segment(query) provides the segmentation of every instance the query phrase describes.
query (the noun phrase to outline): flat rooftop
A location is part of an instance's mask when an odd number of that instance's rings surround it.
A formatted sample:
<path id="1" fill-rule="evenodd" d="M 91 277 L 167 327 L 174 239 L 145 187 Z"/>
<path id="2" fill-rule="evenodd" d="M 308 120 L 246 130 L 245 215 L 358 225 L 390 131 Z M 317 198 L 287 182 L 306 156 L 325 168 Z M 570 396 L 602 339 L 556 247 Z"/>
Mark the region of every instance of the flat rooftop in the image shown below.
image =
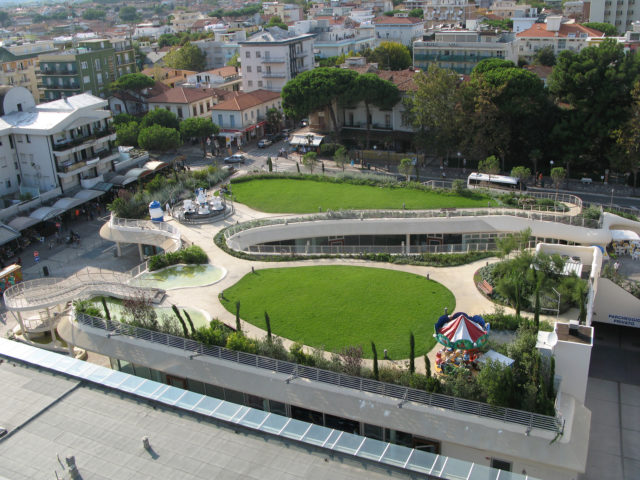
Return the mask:
<path id="1" fill-rule="evenodd" d="M 592 343 L 592 328 L 587 326 L 581 325 L 577 326 L 577 328 L 572 329 L 568 323 L 557 323 L 555 330 L 558 336 L 558 340 L 591 345 Z"/>
<path id="2" fill-rule="evenodd" d="M 268 480 L 307 479 L 361 479 L 410 478 L 400 472 L 373 468 L 371 464 L 300 446 L 293 442 L 232 428 L 145 402 L 89 383 L 11 361 L 4 360 L 0 365 L 0 382 L 3 386 L 3 393 L 0 397 L 0 424 L 10 432 L 0 442 L 0 477 L 15 479 L 53 478 L 63 478 L 65 457 L 74 455 L 80 475 L 85 479 L 131 479 L 154 478 L 177 479 L 230 479 L 251 478 Z M 146 451 L 142 445 L 143 436 L 149 436 L 152 451 Z"/>

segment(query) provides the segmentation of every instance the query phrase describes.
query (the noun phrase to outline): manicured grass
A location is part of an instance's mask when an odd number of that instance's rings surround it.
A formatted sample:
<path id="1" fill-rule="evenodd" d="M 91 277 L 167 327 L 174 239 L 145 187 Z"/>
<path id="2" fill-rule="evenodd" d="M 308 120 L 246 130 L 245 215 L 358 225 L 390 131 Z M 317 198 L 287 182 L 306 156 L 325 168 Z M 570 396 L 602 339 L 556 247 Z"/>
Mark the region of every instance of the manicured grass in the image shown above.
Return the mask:
<path id="1" fill-rule="evenodd" d="M 318 212 L 320 206 L 321 210 L 358 209 L 402 209 L 404 203 L 406 209 L 422 209 L 487 207 L 487 201 L 493 206 L 497 205 L 496 201 L 484 195 L 475 195 L 475 198 L 469 198 L 454 194 L 399 187 L 356 185 L 345 183 L 320 182 L 311 180 L 279 179 L 258 179 L 231 185 L 235 200 L 257 210 L 272 213 L 307 213 Z"/>
<path id="2" fill-rule="evenodd" d="M 240 316 L 244 320 L 266 330 L 264 311 L 269 313 L 273 334 L 329 351 L 339 351 L 345 346 L 362 345 L 366 357 L 372 357 L 370 342 L 374 341 L 381 359 L 385 348 L 392 359 L 404 359 L 409 357 L 409 332 L 413 331 L 416 341 L 416 356 L 426 353 L 434 346 L 433 326 L 446 307 L 454 312 L 455 299 L 452 293 L 442 285 L 418 275 L 384 269 L 343 266 L 314 266 L 306 267 L 265 269 L 248 274 L 235 285 L 225 290 L 223 304 L 234 315 L 236 300 L 241 302 Z"/>

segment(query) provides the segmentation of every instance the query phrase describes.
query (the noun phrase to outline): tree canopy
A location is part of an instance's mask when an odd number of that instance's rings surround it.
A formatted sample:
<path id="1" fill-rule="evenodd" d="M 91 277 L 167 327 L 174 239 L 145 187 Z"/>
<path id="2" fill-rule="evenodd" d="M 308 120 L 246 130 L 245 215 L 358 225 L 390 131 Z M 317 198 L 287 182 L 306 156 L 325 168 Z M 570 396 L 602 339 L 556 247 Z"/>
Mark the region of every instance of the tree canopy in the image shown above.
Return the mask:
<path id="1" fill-rule="evenodd" d="M 282 91 L 283 108 L 286 115 L 296 119 L 301 119 L 316 111 L 327 109 L 329 113 L 335 132 L 338 133 L 338 126 L 335 112 L 333 106 L 333 101 L 343 97 L 350 87 L 358 74 L 352 70 L 324 67 L 320 67 L 312 70 L 308 70 L 297 76 L 286 84 Z"/>
<path id="2" fill-rule="evenodd" d="M 556 57 L 552 46 L 547 46 L 537 51 L 534 57 L 534 63 L 541 65 L 548 66 L 554 66 L 556 62 Z"/>
<path id="3" fill-rule="evenodd" d="M 284 30 L 288 30 L 288 27 L 284 21 L 278 16 L 272 16 L 269 20 L 265 25 L 265 28 L 274 27 L 278 27 Z"/>
<path id="4" fill-rule="evenodd" d="M 139 93 L 142 89 L 153 87 L 155 80 L 141 73 L 130 73 L 124 75 L 108 85 L 113 90 L 131 90 Z"/>
<path id="5" fill-rule="evenodd" d="M 11 24 L 11 18 L 7 11 L 1 10 L 0 10 L 0 23 L 3 27 Z"/>
<path id="6" fill-rule="evenodd" d="M 154 125 L 159 125 L 167 128 L 178 129 L 179 127 L 179 121 L 176 115 L 172 112 L 164 108 L 158 108 L 148 112 L 143 118 L 141 122 L 141 127 L 144 128 Z"/>
<path id="7" fill-rule="evenodd" d="M 152 151 L 160 151 L 162 152 L 178 148 L 182 143 L 180 138 L 180 134 L 176 129 L 168 128 L 158 125 L 152 125 L 152 126 L 141 129 L 138 138 L 138 143 L 141 148 Z"/>
<path id="8" fill-rule="evenodd" d="M 120 146 L 138 146 L 138 137 L 140 132 L 140 128 L 139 124 L 135 121 L 130 121 L 126 123 L 120 123 L 115 125 L 116 133 L 116 143 Z"/>
<path id="9" fill-rule="evenodd" d="M 372 52 L 370 60 L 371 61 L 378 63 L 379 68 L 383 70 L 403 70 L 408 68 L 412 65 L 412 60 L 410 52 L 408 48 L 400 43 L 384 41 Z"/>
<path id="10" fill-rule="evenodd" d="M 118 12 L 120 19 L 124 22 L 137 22 L 140 18 L 136 8 L 132 6 L 122 6 Z"/>
<path id="11" fill-rule="evenodd" d="M 172 68 L 178 69 L 191 70 L 199 72 L 204 70 L 205 66 L 205 60 L 206 54 L 196 46 L 187 41 L 182 47 L 173 49 L 163 57 L 163 60 L 166 65 Z"/>
<path id="12" fill-rule="evenodd" d="M 101 9 L 90 8 L 85 10 L 82 14 L 82 18 L 88 20 L 104 20 L 106 16 L 106 11 L 102 9 Z"/>
<path id="13" fill-rule="evenodd" d="M 581 25 L 599 31 L 603 33 L 608 37 L 614 37 L 619 35 L 619 34 L 615 26 L 608 23 L 602 22 L 588 22 Z"/>
<path id="14" fill-rule="evenodd" d="M 206 139 L 212 135 L 217 135 L 220 131 L 219 127 L 212 122 L 211 118 L 193 117 L 195 118 L 187 118 L 180 123 L 180 130 L 183 139 L 196 138 L 200 140 L 203 150 L 203 154 L 206 154 Z"/>

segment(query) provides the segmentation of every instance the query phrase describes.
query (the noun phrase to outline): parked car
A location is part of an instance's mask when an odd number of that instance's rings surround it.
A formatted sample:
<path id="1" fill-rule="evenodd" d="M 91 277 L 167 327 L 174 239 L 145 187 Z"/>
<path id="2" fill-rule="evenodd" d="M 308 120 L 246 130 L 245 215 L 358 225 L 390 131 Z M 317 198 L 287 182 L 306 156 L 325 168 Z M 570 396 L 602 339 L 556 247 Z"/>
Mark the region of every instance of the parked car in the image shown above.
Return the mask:
<path id="1" fill-rule="evenodd" d="M 265 148 L 268 146 L 272 145 L 273 141 L 267 138 L 262 138 L 258 143 L 258 148 Z"/>
<path id="2" fill-rule="evenodd" d="M 224 158 L 224 163 L 227 164 L 231 164 L 240 163 L 244 164 L 245 163 L 245 159 L 244 155 L 240 154 L 234 154 L 229 157 Z"/>
<path id="3" fill-rule="evenodd" d="M 287 134 L 283 132 L 279 132 L 274 135 L 274 139 L 272 139 L 276 142 L 283 139 L 287 138 Z"/>

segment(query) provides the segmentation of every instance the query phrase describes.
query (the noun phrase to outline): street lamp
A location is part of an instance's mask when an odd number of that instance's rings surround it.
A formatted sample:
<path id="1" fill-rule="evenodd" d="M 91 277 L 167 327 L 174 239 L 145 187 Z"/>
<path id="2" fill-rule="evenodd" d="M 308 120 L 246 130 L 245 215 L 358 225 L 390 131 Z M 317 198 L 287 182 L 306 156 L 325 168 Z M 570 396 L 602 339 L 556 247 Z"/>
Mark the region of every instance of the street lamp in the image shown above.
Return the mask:
<path id="1" fill-rule="evenodd" d="M 612 187 L 611 191 L 611 195 L 610 208 L 611 210 L 613 206 L 613 200 L 614 190 Z"/>
<path id="2" fill-rule="evenodd" d="M 460 164 L 461 152 L 458 151 L 457 154 L 457 158 L 458 160 L 457 165 L 458 169 L 460 168 Z"/>

